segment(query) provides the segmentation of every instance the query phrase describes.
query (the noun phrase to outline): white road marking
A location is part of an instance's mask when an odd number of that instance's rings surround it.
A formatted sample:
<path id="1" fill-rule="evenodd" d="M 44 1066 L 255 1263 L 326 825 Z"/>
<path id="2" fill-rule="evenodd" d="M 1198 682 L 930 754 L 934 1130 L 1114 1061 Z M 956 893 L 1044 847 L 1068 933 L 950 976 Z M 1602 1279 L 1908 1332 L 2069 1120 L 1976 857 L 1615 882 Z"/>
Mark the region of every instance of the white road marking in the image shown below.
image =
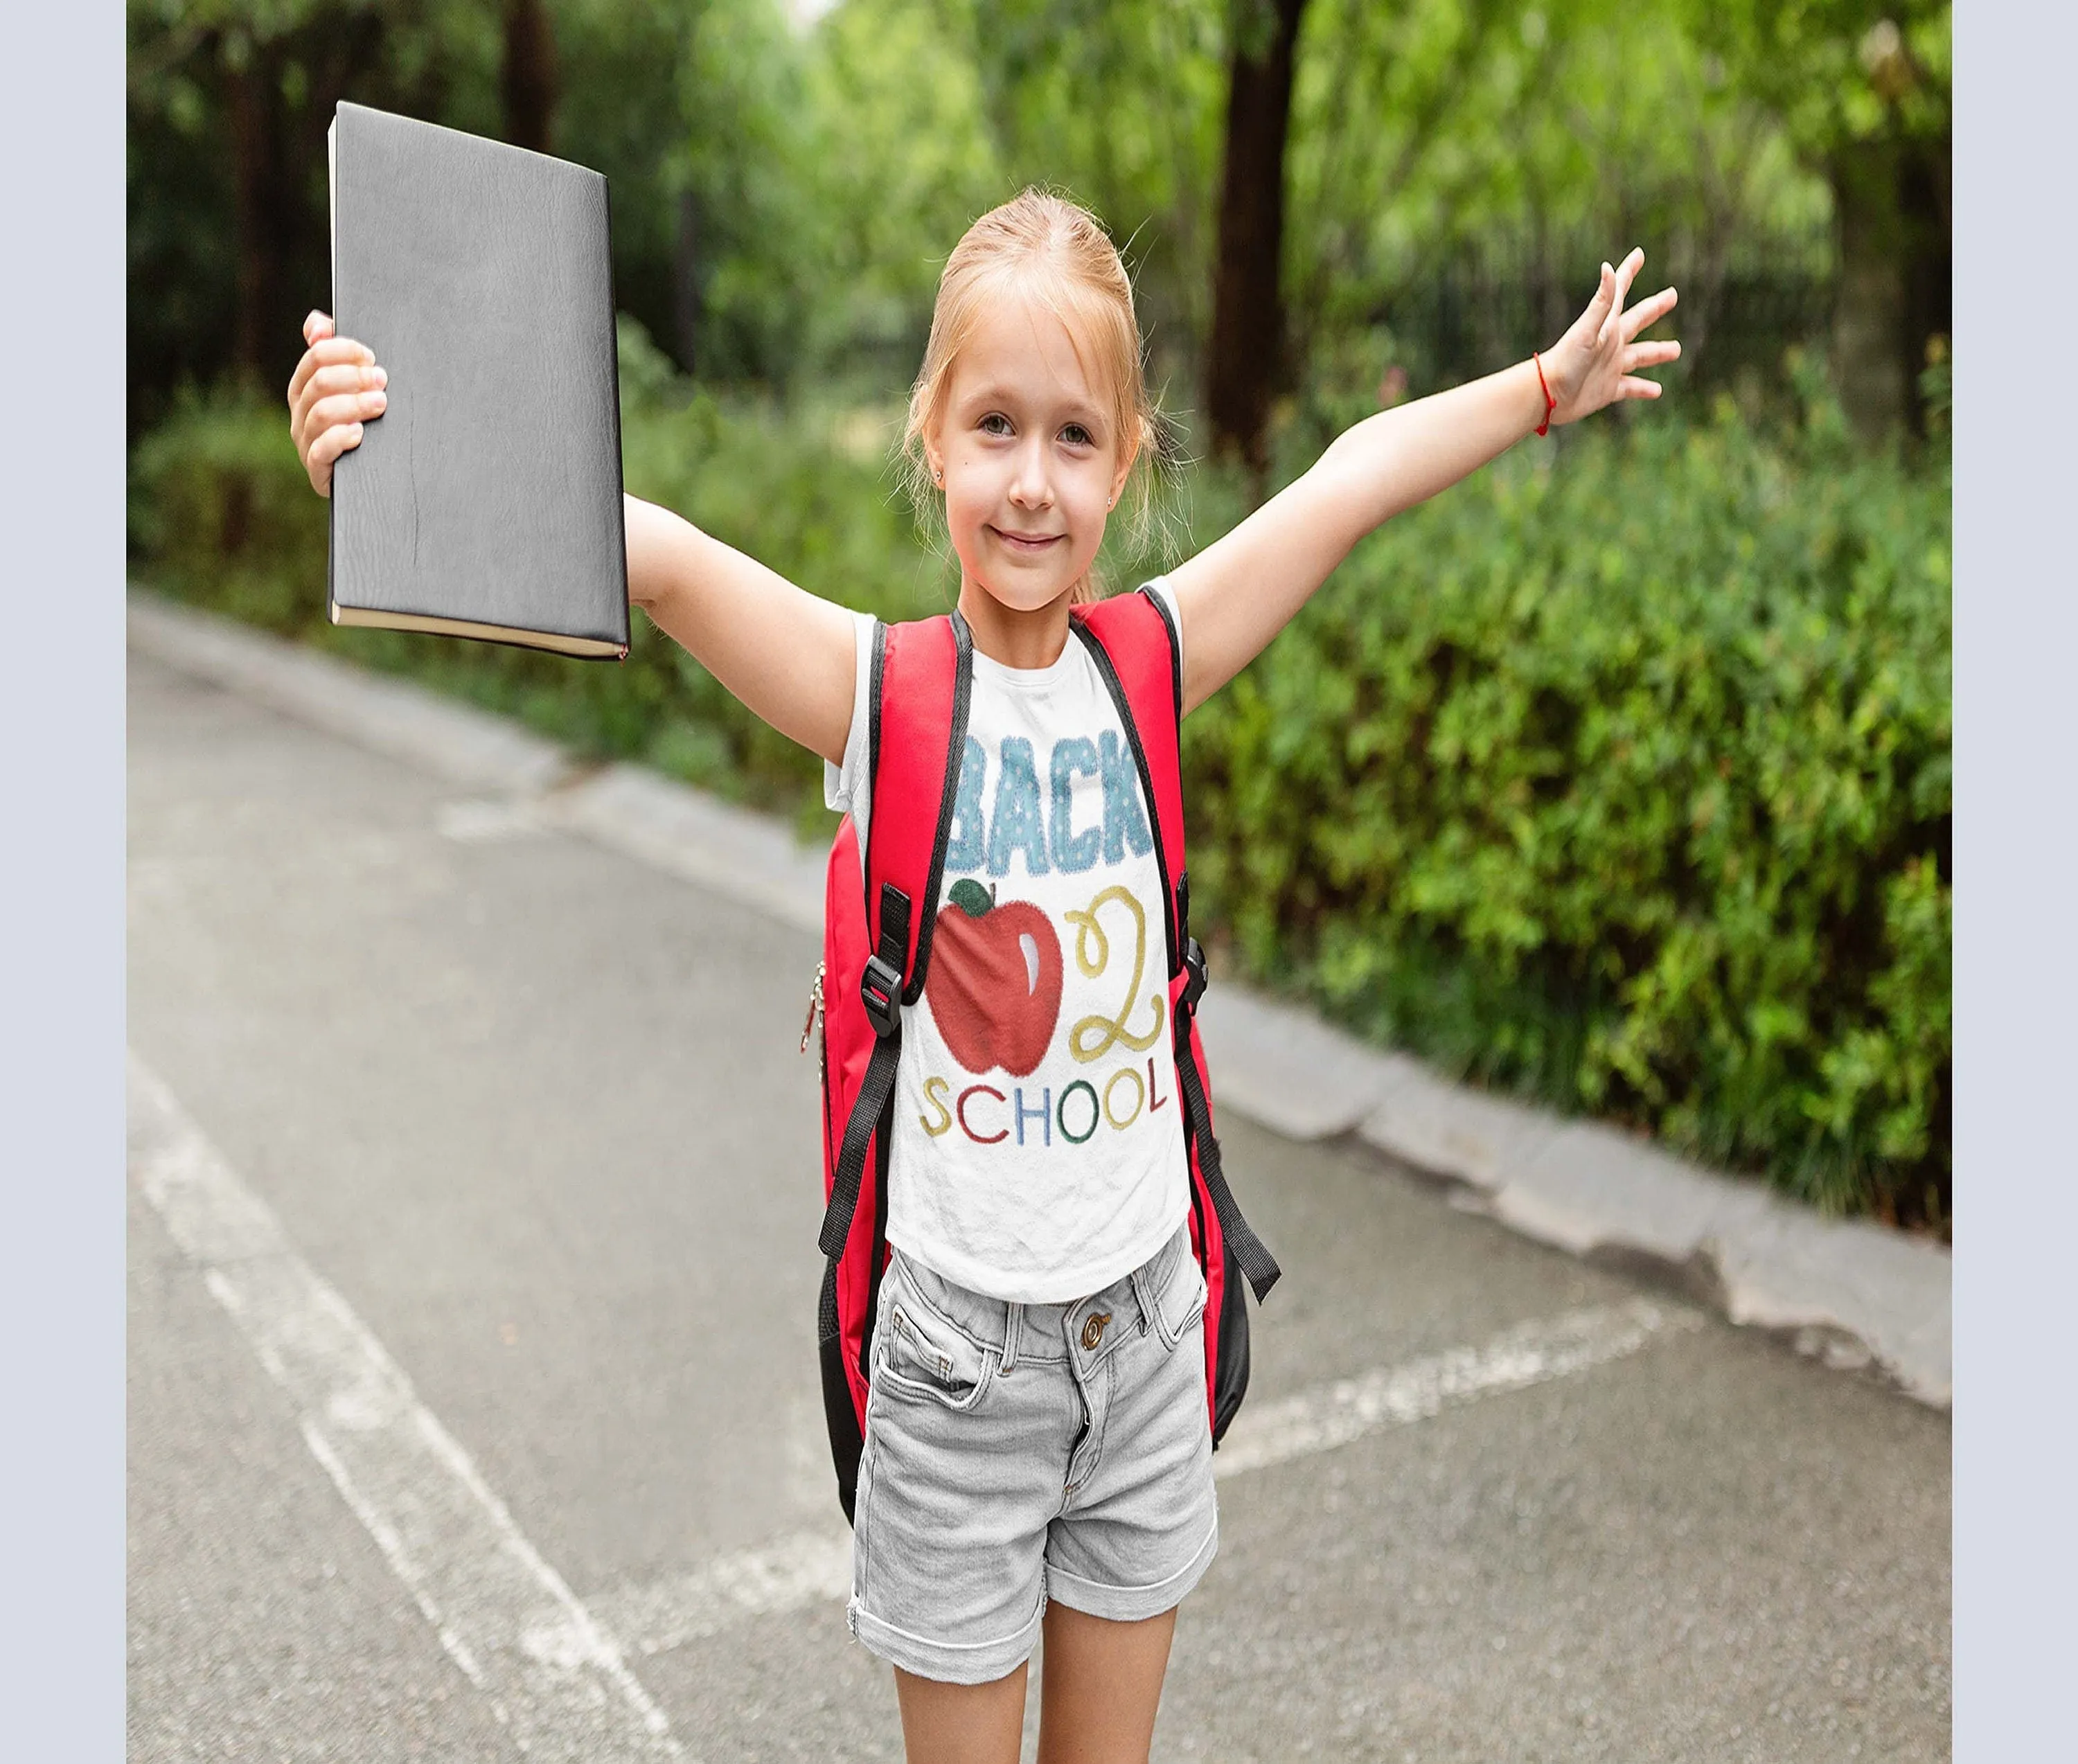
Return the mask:
<path id="1" fill-rule="evenodd" d="M 1560 1378 L 1638 1352 L 1662 1332 L 1693 1329 L 1703 1320 L 1692 1310 L 1639 1298 L 1617 1306 L 1587 1309 L 1512 1328 L 1480 1346 L 1452 1349 L 1242 1410 L 1233 1423 L 1213 1462 L 1221 1478 L 1338 1447 L 1377 1430 L 1429 1418 L 1446 1407 Z"/>
<path id="2" fill-rule="evenodd" d="M 622 1652 L 649 1657 L 719 1634 L 743 1616 L 790 1612 L 847 1597 L 851 1538 L 836 1526 L 800 1531 L 658 1582 L 579 1600 L 528 1542 L 460 1446 L 416 1399 L 405 1376 L 338 1294 L 293 1251 L 273 1213 L 226 1164 L 134 1053 L 130 1066 L 131 1171 L 269 1372 L 297 1402 L 307 1445 L 433 1624 L 443 1645 L 532 1755 L 570 1761 L 682 1759 L 664 1716 L 628 1670 Z M 1570 1375 L 1642 1350 L 1658 1335 L 1700 1327 L 1695 1312 L 1642 1298 L 1517 1325 L 1479 1346 L 1452 1349 L 1243 1409 L 1213 1462 L 1221 1479 L 1335 1449 L 1374 1432 L 1429 1418 L 1444 1409 Z"/>
<path id="3" fill-rule="evenodd" d="M 266 1369 L 296 1403 L 306 1442 L 433 1625 L 444 1646 L 531 1756 L 571 1761 L 683 1759 L 666 1718 L 625 1666 L 623 1650 L 645 1658 L 714 1636 L 745 1616 L 785 1613 L 845 1598 L 850 1579 L 850 1535 L 835 1527 L 803 1530 L 661 1581 L 580 1601 L 525 1538 L 460 1445 L 417 1399 L 405 1375 L 336 1291 L 295 1253 L 272 1212 L 230 1168 L 134 1053 L 129 1064 L 131 1173 Z M 1686 1308 L 1643 1298 L 1517 1325 L 1479 1346 L 1455 1349 L 1243 1409 L 1214 1461 L 1221 1478 L 1329 1450 L 1383 1428 L 1427 1419 L 1448 1407 L 1562 1378 L 1640 1351 L 1660 1334 L 1699 1327 L 1702 1319 Z"/>
<path id="4" fill-rule="evenodd" d="M 628 1670 L 617 1643 L 529 1542 L 460 1445 L 417 1399 L 406 1375 L 336 1291 L 297 1253 L 271 1210 L 229 1167 L 159 1080 L 132 1053 L 128 1068 L 130 1174 L 269 1372 L 294 1403 L 307 1444 L 415 1600 L 457 1666 L 482 1691 L 523 1752 L 559 1764 L 619 1764 L 686 1759 L 662 1712 Z M 559 1645 L 547 1653 L 528 1649 L 523 1635 L 545 1606 L 558 1614 Z"/>
<path id="5" fill-rule="evenodd" d="M 630 1652 L 647 1657 L 716 1634 L 741 1616 L 782 1613 L 847 1598 L 851 1583 L 850 1533 L 839 1526 L 791 1533 L 758 1548 L 723 1557 L 691 1572 L 591 1599 L 595 1614 L 625 1641 Z M 543 1613 L 543 1620 L 528 1633 L 528 1645 L 549 1649 L 559 1645 L 561 1629 L 554 1613 Z"/>
<path id="6" fill-rule="evenodd" d="M 1216 1477 L 1228 1477 L 1335 1449 L 1375 1431 L 1429 1418 L 1444 1409 L 1567 1376 L 1640 1351 L 1658 1336 L 1698 1328 L 1701 1317 L 1682 1307 L 1640 1299 L 1617 1306 L 1587 1309 L 1513 1327 L 1479 1346 L 1450 1350 L 1242 1410 L 1213 1460 Z M 655 1583 L 593 1596 L 590 1610 L 635 1655 L 650 1656 L 724 1633 L 741 1617 L 787 1612 L 847 1598 L 850 1580 L 849 1533 L 833 1527 L 801 1531 Z M 560 1612 L 545 1609 L 527 1628 L 525 1646 L 551 1657 L 571 1643 Z"/>

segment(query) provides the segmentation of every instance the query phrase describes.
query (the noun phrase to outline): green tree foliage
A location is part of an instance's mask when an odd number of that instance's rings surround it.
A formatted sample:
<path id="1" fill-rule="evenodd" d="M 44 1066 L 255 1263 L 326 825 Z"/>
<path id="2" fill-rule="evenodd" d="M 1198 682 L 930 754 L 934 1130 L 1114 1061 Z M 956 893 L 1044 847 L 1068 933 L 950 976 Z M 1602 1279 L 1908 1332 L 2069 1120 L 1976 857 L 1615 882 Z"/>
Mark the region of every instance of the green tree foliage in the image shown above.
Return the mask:
<path id="1" fill-rule="evenodd" d="M 1800 152 L 1821 165 L 1840 147 L 1892 133 L 1922 140 L 1943 140 L 1951 131 L 1952 0 L 1688 0 L 1676 15 L 1695 40 L 1722 59 L 1725 76 L 1782 118 Z"/>
<path id="2" fill-rule="evenodd" d="M 1461 274 L 1470 288 L 1496 273 L 1525 281 L 1520 301 L 1470 302 L 1474 361 L 1483 369 L 1556 334 L 1571 320 L 1600 261 L 1643 242 L 1650 254 L 1646 276 L 1680 286 L 1684 359 L 1677 382 L 1709 367 L 1731 274 L 1808 272 L 1826 242 L 1826 190 L 1795 158 L 1782 117 L 1734 81 L 1674 11 L 1587 0 L 1564 8 L 1425 0 L 1380 10 L 1350 0 L 1316 0 L 1296 100 L 1293 231 L 1287 261 L 1300 336 L 1327 347 L 1404 308 L 1398 295 L 1442 271 Z M 1408 335 L 1399 343 L 1417 389 L 1434 383 L 1445 365 Z"/>
<path id="3" fill-rule="evenodd" d="M 345 97 L 494 135 L 499 131 L 497 13 L 459 0 L 127 0 L 127 69 L 130 401 L 132 429 L 154 418 L 177 383 L 236 371 L 256 384 L 284 385 L 300 348 L 298 321 L 329 286 L 324 134 L 338 100 Z"/>
<path id="4" fill-rule="evenodd" d="M 787 27 L 772 0 L 705 0 L 699 10 L 678 85 L 685 186 L 694 193 L 700 215 L 701 303 L 713 360 L 700 370 L 709 377 L 759 380 L 784 386 L 795 365 L 820 294 L 824 258 L 821 212 L 813 206 L 807 159 L 812 147 L 800 44 Z"/>
<path id="5" fill-rule="evenodd" d="M 1824 177 L 1832 197 L 1840 271 L 1833 345 L 1834 373 L 1851 413 L 1866 435 L 1879 435 L 1903 420 L 1923 431 L 1929 412 L 1918 386 L 1924 368 L 1944 348 L 1951 320 L 1952 7 L 1948 0 L 1692 0 L 1686 26 L 1724 69 L 1727 79 L 1780 119 L 1803 163 Z"/>
<path id="6" fill-rule="evenodd" d="M 284 386 L 300 348 L 303 313 L 329 300 L 324 130 L 342 97 L 494 137 L 507 132 L 501 96 L 505 10 L 471 0 L 128 0 L 130 373 L 133 432 L 162 411 L 177 386 L 237 370 L 261 388 Z M 815 311 L 821 248 L 800 44 L 770 0 L 547 0 L 557 69 L 554 150 L 607 173 L 613 194 L 616 285 L 624 302 L 685 361 L 699 356 L 720 377 L 785 380 Z"/>
<path id="7" fill-rule="evenodd" d="M 1310 0 L 1301 15 L 1286 172 L 1284 390 L 1396 358 L 1417 390 L 1509 358 L 1562 326 L 1598 260 L 1640 240 L 1684 291 L 1684 377 L 1775 372 L 1777 342 L 1823 311 L 1822 290 L 1775 313 L 1768 289 L 1830 277 L 1834 194 L 1863 144 L 1947 140 L 1947 10 L 1926 0 L 1731 0 L 1638 8 L 1597 0 L 1560 8 L 1518 0 Z M 616 277 L 623 302 L 677 360 L 711 382 L 907 377 L 942 258 L 972 215 L 1030 180 L 1062 187 L 1094 206 L 1129 250 L 1157 377 L 1179 408 L 1201 402 L 1230 56 L 1254 0 L 1155 0 L 1127 8 L 1084 0 L 848 0 L 802 27 L 774 0 L 540 0 L 555 44 L 557 150 L 605 170 L 615 190 Z M 129 0 L 133 410 L 147 420 L 182 377 L 207 378 L 240 360 L 272 386 L 294 355 L 296 320 L 324 291 L 323 125 L 341 94 L 482 132 L 499 133 L 502 8 L 449 0 Z"/>
<path id="8" fill-rule="evenodd" d="M 973 67 L 980 82 L 995 173 L 988 200 L 999 201 L 1029 181 L 1065 189 L 1104 218 L 1133 269 L 1142 324 L 1158 378 L 1195 383 L 1201 344 L 1209 320 L 1212 202 L 1220 169 L 1227 30 L 1224 0 L 1152 0 L 1129 8 L 1094 0 L 1010 0 L 981 6 L 973 0 L 937 0 L 949 42 Z M 941 260 L 958 231 L 936 247 Z"/>
<path id="9" fill-rule="evenodd" d="M 935 0 L 851 0 L 823 19 L 809 47 L 807 73 L 814 200 L 823 220 L 824 248 L 814 272 L 823 292 L 810 348 L 812 358 L 839 378 L 900 385 L 920 361 L 939 273 L 948 252 L 972 219 L 999 198 L 1004 183 L 981 73 Z"/>

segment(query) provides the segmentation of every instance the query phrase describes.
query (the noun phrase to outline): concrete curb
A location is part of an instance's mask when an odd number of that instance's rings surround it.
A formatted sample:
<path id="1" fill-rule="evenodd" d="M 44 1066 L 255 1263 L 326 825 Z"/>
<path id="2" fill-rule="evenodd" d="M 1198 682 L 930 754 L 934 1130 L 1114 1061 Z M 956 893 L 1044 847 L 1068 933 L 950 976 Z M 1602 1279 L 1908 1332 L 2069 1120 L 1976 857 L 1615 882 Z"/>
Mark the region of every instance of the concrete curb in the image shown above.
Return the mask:
<path id="1" fill-rule="evenodd" d="M 777 818 L 734 806 L 643 767 L 615 764 L 577 786 L 555 794 L 544 807 L 545 819 L 720 895 L 820 936 L 824 925 L 826 853 L 804 847 Z"/>
<path id="2" fill-rule="evenodd" d="M 1733 1322 L 1789 1333 L 1799 1348 L 1843 1369 L 1873 1366 L 1907 1394 L 1944 1411 L 1952 1406 L 1951 1254 L 1945 1247 L 1866 1222 L 1828 1220 L 1750 1181 L 1706 1171 L 1602 1124 L 1567 1120 L 1450 1082 L 1412 1058 L 1372 1048 L 1301 1010 L 1223 982 L 1208 990 L 1200 1018 L 1221 1103 L 1296 1141 L 1346 1138 L 1458 1187 L 1461 1202 L 1526 1235 L 1578 1255 L 1650 1272 L 1710 1302 Z M 559 748 L 498 717 L 214 616 L 132 590 L 128 600 L 129 644 L 146 656 L 461 785 L 515 800 L 538 820 L 590 838 L 812 932 L 822 926 L 824 853 L 801 845 L 784 824 L 632 765 L 585 773 Z"/>
<path id="3" fill-rule="evenodd" d="M 375 674 L 300 645 L 132 590 L 127 599 L 129 643 L 156 659 L 391 757 L 424 768 L 457 785 L 520 798 L 549 790 L 572 772 L 570 758 L 561 748 L 504 719 L 408 683 Z"/>
<path id="4" fill-rule="evenodd" d="M 1459 1186 L 1464 1203 L 1516 1230 L 1577 1255 L 1646 1270 L 1708 1301 L 1734 1322 L 1789 1333 L 1801 1349 L 1845 1369 L 1874 1365 L 1907 1394 L 1942 1410 L 1951 1407 L 1951 1254 L 1946 1247 L 1866 1221 L 1829 1220 L 1752 1182 L 1705 1170 L 1599 1122 L 1571 1120 L 1451 1083 L 1407 1056 L 1377 1050 L 1295 1009 L 1226 983 L 1208 990 L 1200 1021 L 1221 1100 L 1280 1132 L 1303 1140 L 1346 1135 L 1401 1162 Z"/>

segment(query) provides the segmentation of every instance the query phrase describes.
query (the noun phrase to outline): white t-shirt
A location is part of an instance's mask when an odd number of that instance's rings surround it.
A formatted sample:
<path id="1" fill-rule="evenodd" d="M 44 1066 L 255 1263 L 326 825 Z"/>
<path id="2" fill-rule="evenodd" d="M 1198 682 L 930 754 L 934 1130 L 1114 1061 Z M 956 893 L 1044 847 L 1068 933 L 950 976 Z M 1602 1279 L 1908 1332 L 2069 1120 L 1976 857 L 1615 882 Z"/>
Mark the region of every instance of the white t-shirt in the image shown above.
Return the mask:
<path id="1" fill-rule="evenodd" d="M 1154 820 L 1117 710 L 1083 642 L 1071 632 L 1058 661 L 1043 669 L 1015 669 L 975 653 L 968 732 L 924 995 L 904 1012 L 889 1158 L 887 1236 L 904 1253 L 960 1286 L 1010 1302 L 1054 1303 L 1095 1292 L 1151 1257 L 1185 1220 L 1190 1201 L 1169 1005 L 1164 914 Z M 859 615 L 857 690 L 842 767 L 825 765 L 825 801 L 853 817 L 863 853 L 870 810 L 869 709 L 874 620 Z M 1169 583 L 1152 585 L 1175 617 Z"/>

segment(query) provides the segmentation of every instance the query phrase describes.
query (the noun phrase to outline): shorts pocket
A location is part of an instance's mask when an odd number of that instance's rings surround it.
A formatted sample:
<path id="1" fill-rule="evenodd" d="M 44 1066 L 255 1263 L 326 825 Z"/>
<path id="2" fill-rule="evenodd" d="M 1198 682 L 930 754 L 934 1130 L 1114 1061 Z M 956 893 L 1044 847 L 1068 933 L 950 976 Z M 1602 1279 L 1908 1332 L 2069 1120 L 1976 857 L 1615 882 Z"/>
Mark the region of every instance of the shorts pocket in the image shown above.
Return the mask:
<path id="1" fill-rule="evenodd" d="M 954 1412 L 969 1410 L 979 1403 L 992 1381 L 998 1353 L 978 1344 L 921 1297 L 912 1282 L 901 1276 L 899 1259 L 891 1263 L 884 1282 L 872 1382 L 886 1388 L 889 1395 L 924 1399 Z"/>
<path id="2" fill-rule="evenodd" d="M 1200 1323 L 1208 1301 L 1208 1291 L 1204 1274 L 1185 1233 L 1179 1253 L 1174 1254 L 1166 1278 L 1161 1281 L 1155 1299 L 1157 1329 L 1166 1347 L 1175 1348 Z"/>

